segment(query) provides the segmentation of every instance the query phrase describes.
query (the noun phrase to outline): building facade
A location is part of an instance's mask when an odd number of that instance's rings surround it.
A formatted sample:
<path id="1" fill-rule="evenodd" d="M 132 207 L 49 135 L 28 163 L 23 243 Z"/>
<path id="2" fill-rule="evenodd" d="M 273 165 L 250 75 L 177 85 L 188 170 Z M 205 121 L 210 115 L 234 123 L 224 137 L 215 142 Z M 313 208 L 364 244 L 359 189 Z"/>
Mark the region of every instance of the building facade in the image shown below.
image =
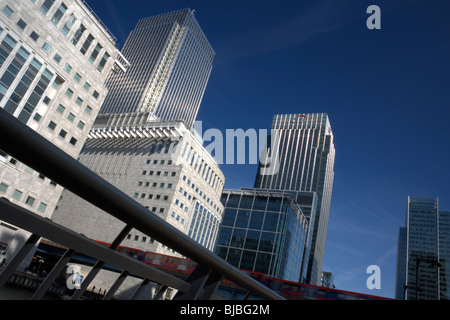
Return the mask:
<path id="1" fill-rule="evenodd" d="M 31 128 L 74 158 L 78 156 L 107 92 L 104 83 L 111 70 L 122 72 L 126 70 L 126 62 L 116 47 L 114 38 L 92 11 L 83 1 L 75 0 L 54 1 L 46 0 L 5 0 L 0 3 L 0 107 Z M 57 203 L 63 188 L 36 171 L 0 150 L 0 196 L 5 197 L 12 202 L 44 217 L 50 217 Z M 14 255 L 16 249 L 27 235 L 13 226 L 2 223 L 0 230 L 0 241 L 8 256 Z"/>
<path id="2" fill-rule="evenodd" d="M 242 189 L 240 190 L 225 190 L 222 196 L 222 202 L 225 208 L 224 215 L 215 251 L 221 257 L 237 268 L 243 270 L 261 273 L 279 279 L 298 282 L 302 275 L 302 270 L 301 266 L 304 261 L 306 248 L 308 244 L 308 234 L 309 230 L 308 221 L 292 194 L 282 192 L 253 189 Z M 314 199 L 315 193 L 306 194 L 302 195 Z"/>
<path id="3" fill-rule="evenodd" d="M 215 54 L 202 31 L 190 9 L 185 9 L 139 20 L 135 28 L 130 34 L 122 50 L 124 54 L 130 62 L 131 66 L 126 74 L 114 74 L 108 80 L 109 93 L 101 109 L 101 114 L 110 114 L 140 112 L 150 112 L 156 121 L 179 120 L 184 122 L 187 127 L 192 127 L 194 122 L 212 69 L 212 64 Z"/>
<path id="4" fill-rule="evenodd" d="M 315 220 L 311 225 L 312 229 L 312 238 L 306 282 L 315 285 L 319 285 L 322 269 L 328 224 L 334 174 L 335 150 L 330 122 L 327 113 L 313 113 L 311 114 L 294 114 L 274 115 L 268 145 L 271 160 L 269 174 L 265 173 L 266 162 L 260 162 L 254 186 L 256 188 L 281 190 L 286 191 L 299 191 L 316 192 L 318 199 Z"/>
<path id="5" fill-rule="evenodd" d="M 405 227 L 400 228 L 398 245 L 396 298 L 410 300 L 448 300 L 449 296 L 449 281 L 447 263 L 450 257 L 449 253 L 450 241 L 450 213 L 446 211 L 439 211 L 439 203 L 437 198 L 409 197 L 407 206 L 406 223 Z"/>
<path id="6" fill-rule="evenodd" d="M 213 157 L 204 149 L 200 140 L 180 121 L 153 122 L 149 121 L 150 113 L 134 114 L 106 115 L 99 116 L 90 132 L 83 151 L 80 155 L 80 162 L 133 198 L 148 209 L 210 250 L 213 250 L 223 212 L 223 206 L 219 200 L 225 183 L 225 178 Z M 52 219 L 56 222 L 96 240 L 111 243 L 124 226 L 124 223 L 104 212 L 65 189 Z M 164 254 L 178 255 L 167 247 L 136 230 L 132 230 L 121 245 L 141 250 Z"/>

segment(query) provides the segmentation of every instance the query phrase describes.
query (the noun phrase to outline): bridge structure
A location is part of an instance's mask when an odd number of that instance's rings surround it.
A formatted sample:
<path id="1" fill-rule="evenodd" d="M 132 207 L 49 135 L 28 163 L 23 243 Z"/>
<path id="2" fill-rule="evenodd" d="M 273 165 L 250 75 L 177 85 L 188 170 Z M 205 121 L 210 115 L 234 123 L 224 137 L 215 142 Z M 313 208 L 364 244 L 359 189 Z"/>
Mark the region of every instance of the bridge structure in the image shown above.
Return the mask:
<path id="1" fill-rule="evenodd" d="M 222 280 L 230 281 L 247 292 L 246 299 L 253 295 L 266 300 L 285 300 L 282 296 L 247 274 L 239 270 L 198 243 L 153 213 L 104 179 L 87 168 L 30 128 L 0 108 L 0 149 L 30 167 L 111 215 L 125 223 L 123 230 L 118 234 L 113 242 L 106 246 L 60 225 L 47 218 L 42 217 L 10 202 L 4 198 L 0 198 L 0 220 L 27 231 L 31 234 L 14 258 L 8 262 L 0 276 L 0 287 L 4 286 L 15 272 L 21 263 L 41 239 L 46 239 L 67 248 L 65 252 L 32 295 L 31 300 L 41 300 L 76 253 L 81 253 L 94 258 L 96 262 L 89 273 L 84 277 L 79 289 L 75 290 L 70 299 L 75 300 L 80 299 L 92 281 L 106 265 L 113 265 L 121 272 L 103 299 L 111 299 L 127 277 L 136 277 L 143 280 L 131 299 L 138 299 L 146 287 L 151 284 L 157 284 L 157 291 L 152 299 L 159 300 L 169 288 L 177 292 L 173 300 L 213 300 Z M 186 279 L 178 277 L 121 253 L 117 249 L 133 227 L 198 264 Z"/>

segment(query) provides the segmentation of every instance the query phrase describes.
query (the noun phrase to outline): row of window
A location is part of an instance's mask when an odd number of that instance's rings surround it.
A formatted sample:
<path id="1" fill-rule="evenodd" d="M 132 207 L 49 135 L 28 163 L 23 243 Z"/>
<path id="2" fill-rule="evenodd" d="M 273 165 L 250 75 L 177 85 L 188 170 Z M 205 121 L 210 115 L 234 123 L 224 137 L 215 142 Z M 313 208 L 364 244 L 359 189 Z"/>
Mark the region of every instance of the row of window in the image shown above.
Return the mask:
<path id="1" fill-rule="evenodd" d="M 78 20 L 73 13 L 67 14 L 68 8 L 64 2 L 61 2 L 59 6 L 52 16 L 50 20 L 53 25 L 57 27 L 65 15 L 69 15 L 68 16 L 60 30 L 63 35 L 67 37 L 69 33 Z M 70 41 L 75 46 L 77 46 L 80 40 L 87 29 L 82 23 L 80 23 Z M 92 45 L 95 39 L 93 35 L 90 32 L 81 46 L 79 51 L 84 56 Z M 87 60 L 92 64 L 94 64 L 103 48 L 103 46 L 98 41 Z M 105 50 L 102 57 L 97 65 L 97 71 L 102 72 L 110 56 L 110 54 Z M 45 15 L 46 15 L 56 0 L 44 0 L 39 10 Z M 31 0 L 32 3 L 36 3 L 36 0 Z"/>
<path id="2" fill-rule="evenodd" d="M 17 189 L 15 189 L 12 194 L 12 198 L 18 201 L 20 201 L 24 200 L 24 203 L 30 207 L 34 208 L 38 202 L 33 196 L 23 197 L 24 192 Z M 40 202 L 37 206 L 37 210 L 42 213 L 46 213 L 45 212 L 47 208 L 47 204 L 43 202 Z M 9 187 L 9 185 L 3 182 L 0 182 L 0 193 L 6 193 Z"/>
<path id="3" fill-rule="evenodd" d="M 199 175 L 213 188 L 217 191 L 224 186 L 218 175 L 214 171 L 200 156 L 186 141 L 181 157 L 185 159 L 188 164 L 195 170 L 196 170 Z"/>
<path id="4" fill-rule="evenodd" d="M 186 182 L 187 185 L 199 195 L 199 198 L 203 198 L 206 202 L 209 205 L 220 214 L 222 213 L 222 212 L 219 206 L 215 203 L 208 197 L 206 195 L 206 193 L 205 193 L 201 190 L 193 183 L 192 184 L 190 179 L 189 179 L 184 175 L 182 179 Z M 182 187 L 180 191 L 181 192 L 183 193 L 182 189 Z"/>

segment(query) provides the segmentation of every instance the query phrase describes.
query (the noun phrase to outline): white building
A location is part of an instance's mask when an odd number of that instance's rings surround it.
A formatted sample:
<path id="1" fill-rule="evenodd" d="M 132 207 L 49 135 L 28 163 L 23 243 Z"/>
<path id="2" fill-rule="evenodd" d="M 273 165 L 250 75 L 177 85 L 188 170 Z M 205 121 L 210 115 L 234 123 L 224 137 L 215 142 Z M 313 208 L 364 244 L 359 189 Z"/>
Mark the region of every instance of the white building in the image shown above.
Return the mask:
<path id="1" fill-rule="evenodd" d="M 84 149 L 80 155 L 80 162 L 133 198 L 148 209 L 210 250 L 213 250 L 224 208 L 220 200 L 225 181 L 224 176 L 215 160 L 203 146 L 199 138 L 180 121 L 153 122 L 149 121 L 150 113 L 105 115 L 99 116 L 91 130 Z M 65 190 L 52 219 L 56 222 L 95 240 L 111 243 L 123 228 L 125 224 L 70 192 Z M 136 230 L 132 230 L 121 245 L 141 250 L 172 255 L 177 255 L 172 250 Z"/>
<path id="2" fill-rule="evenodd" d="M 104 83 L 111 70 L 118 72 L 126 71 L 127 63 L 116 47 L 115 39 L 83 0 L 5 0 L 0 2 L 0 106 L 5 110 L 73 157 L 78 156 L 91 127 L 106 96 L 107 90 Z M 36 171 L 19 162 L 0 150 L 0 197 L 5 197 L 14 203 L 45 217 L 50 217 L 57 203 L 63 188 Z M 0 244 L 10 257 L 28 234 L 3 222 L 0 227 Z"/>

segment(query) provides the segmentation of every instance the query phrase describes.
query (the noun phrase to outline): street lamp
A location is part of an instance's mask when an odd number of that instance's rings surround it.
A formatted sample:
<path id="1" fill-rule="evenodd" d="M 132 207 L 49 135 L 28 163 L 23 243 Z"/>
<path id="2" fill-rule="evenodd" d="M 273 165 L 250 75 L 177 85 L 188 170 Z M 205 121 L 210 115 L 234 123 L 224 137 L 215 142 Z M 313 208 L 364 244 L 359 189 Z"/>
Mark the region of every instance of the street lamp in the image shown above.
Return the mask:
<path id="1" fill-rule="evenodd" d="M 438 269 L 438 279 L 437 277 L 438 285 L 438 289 L 439 287 L 439 268 L 443 266 L 442 265 L 437 259 L 432 259 L 422 258 L 417 255 L 416 258 L 416 266 L 415 285 L 415 300 L 418 300 L 418 293 L 419 289 L 418 280 L 418 276 L 419 266 L 420 262 L 426 262 L 431 264 L 431 266 Z M 410 288 L 410 286 L 405 286 L 405 293 L 407 288 L 407 287 Z M 438 292 L 438 297 L 439 295 L 439 290 Z"/>

